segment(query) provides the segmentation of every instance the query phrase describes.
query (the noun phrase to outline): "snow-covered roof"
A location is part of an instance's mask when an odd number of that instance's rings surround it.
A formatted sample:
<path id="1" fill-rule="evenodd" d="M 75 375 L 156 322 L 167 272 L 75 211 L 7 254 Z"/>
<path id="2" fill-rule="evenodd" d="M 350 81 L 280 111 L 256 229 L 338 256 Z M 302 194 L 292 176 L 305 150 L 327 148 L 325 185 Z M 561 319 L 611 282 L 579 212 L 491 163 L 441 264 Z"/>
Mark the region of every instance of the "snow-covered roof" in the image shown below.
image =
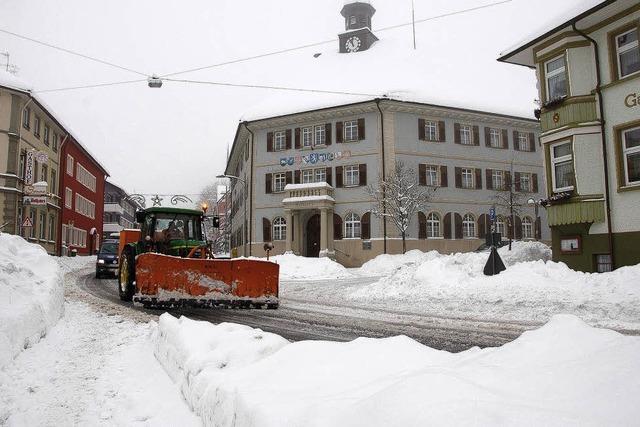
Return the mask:
<path id="1" fill-rule="evenodd" d="M 0 85 L 5 87 L 23 92 L 28 92 L 32 90 L 31 86 L 16 76 L 3 70 L 0 70 Z"/>

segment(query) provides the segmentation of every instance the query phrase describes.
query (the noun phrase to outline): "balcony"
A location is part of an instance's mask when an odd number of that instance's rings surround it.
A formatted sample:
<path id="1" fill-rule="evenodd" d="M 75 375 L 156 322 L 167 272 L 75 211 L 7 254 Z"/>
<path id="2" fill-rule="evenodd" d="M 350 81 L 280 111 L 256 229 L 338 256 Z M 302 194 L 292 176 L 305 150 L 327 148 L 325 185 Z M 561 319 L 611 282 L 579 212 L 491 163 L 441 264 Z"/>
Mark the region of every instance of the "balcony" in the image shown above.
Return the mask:
<path id="1" fill-rule="evenodd" d="M 122 206 L 116 203 L 105 203 L 104 208 L 104 212 L 109 213 L 117 213 L 122 214 L 123 210 Z"/>
<path id="2" fill-rule="evenodd" d="M 596 105 L 596 101 L 594 96 L 583 96 L 579 97 L 571 97 L 547 107 L 543 108 L 540 119 L 541 123 L 542 133 L 560 128 L 573 127 L 580 124 L 595 122 L 599 122 Z"/>
<path id="3" fill-rule="evenodd" d="M 334 195 L 334 190 L 332 186 L 325 182 L 301 184 L 290 184 L 285 187 L 285 193 L 286 197 L 282 200 L 285 208 L 300 209 L 313 209 L 327 207 L 332 207 L 335 202 Z"/>

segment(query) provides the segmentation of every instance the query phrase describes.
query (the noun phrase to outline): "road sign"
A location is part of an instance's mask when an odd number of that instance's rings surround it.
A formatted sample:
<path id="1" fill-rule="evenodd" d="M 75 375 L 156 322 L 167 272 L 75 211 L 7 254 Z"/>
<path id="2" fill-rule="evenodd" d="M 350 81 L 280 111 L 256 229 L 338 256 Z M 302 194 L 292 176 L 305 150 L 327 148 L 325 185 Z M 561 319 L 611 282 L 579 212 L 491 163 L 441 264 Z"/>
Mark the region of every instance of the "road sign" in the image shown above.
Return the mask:
<path id="1" fill-rule="evenodd" d="M 47 203 L 47 198 L 42 196 L 24 196 L 23 201 L 23 205 L 40 206 L 45 206 Z"/>
<path id="2" fill-rule="evenodd" d="M 489 211 L 489 217 L 491 221 L 495 221 L 496 217 L 496 211 L 494 207 L 491 207 Z"/>
<path id="3" fill-rule="evenodd" d="M 22 225 L 23 228 L 32 227 L 33 227 L 33 222 L 32 222 L 30 217 L 26 217 L 23 222 Z"/>

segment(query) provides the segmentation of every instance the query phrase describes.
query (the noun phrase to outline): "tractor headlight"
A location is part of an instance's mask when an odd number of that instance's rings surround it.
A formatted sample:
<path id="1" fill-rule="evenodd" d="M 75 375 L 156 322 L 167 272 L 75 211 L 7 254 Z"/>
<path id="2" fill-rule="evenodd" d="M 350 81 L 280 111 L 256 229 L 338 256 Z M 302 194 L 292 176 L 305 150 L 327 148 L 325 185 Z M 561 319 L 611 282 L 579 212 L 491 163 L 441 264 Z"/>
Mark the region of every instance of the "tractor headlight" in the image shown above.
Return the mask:
<path id="1" fill-rule="evenodd" d="M 105 260 L 101 259 L 100 259 L 96 262 L 99 264 L 105 264 Z"/>

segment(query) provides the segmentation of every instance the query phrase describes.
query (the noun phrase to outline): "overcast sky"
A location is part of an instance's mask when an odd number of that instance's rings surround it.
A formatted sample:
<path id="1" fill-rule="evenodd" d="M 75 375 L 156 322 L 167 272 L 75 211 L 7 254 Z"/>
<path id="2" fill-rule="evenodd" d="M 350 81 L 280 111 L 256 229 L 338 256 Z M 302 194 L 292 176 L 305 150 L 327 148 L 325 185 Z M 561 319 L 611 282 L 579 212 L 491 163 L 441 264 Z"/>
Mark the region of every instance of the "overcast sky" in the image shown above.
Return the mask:
<path id="1" fill-rule="evenodd" d="M 180 78 L 248 83 L 276 83 L 287 85 L 295 73 L 296 58 L 305 57 L 316 51 L 337 50 L 337 35 L 344 27 L 340 12 L 344 0 L 152 0 L 0 0 L 0 27 L 149 74 L 165 74 L 320 41 L 336 39 L 327 45 L 284 55 L 281 60 L 258 60 L 181 75 Z M 150 89 L 143 83 L 69 91 L 42 93 L 43 98 L 110 172 L 113 181 L 137 193 L 194 194 L 224 170 L 227 146 L 231 144 L 239 121 L 245 112 L 278 93 L 266 90 L 179 84 L 168 82 L 160 89 Z M 418 49 L 432 49 L 435 63 L 459 60 L 472 52 L 494 61 L 500 52 L 542 26 L 545 20 L 579 4 L 581 0 L 514 0 L 506 4 L 473 13 L 418 24 Z M 0 33 L 0 51 L 8 51 L 19 70 L 18 76 L 40 90 L 138 79 L 138 75 L 85 60 Z M 522 102 L 522 110 L 529 110 L 535 95 L 535 76 L 531 70 L 506 64 L 497 64 L 505 69 L 494 82 L 496 92 L 501 91 L 500 80 L 512 78 L 522 90 L 509 89 L 513 102 Z M 377 11 L 373 21 L 374 29 L 410 21 L 410 0 L 372 0 Z M 493 0 L 415 0 L 417 19 L 489 3 Z M 404 28 L 377 35 L 406 39 L 411 45 L 410 28 Z M 467 47 L 446 48 L 450 38 L 469 38 Z M 316 82 L 320 89 L 344 88 L 344 84 L 328 80 Z M 474 64 L 467 64 L 470 70 L 468 78 L 474 80 Z M 478 70 L 481 75 L 491 74 L 489 70 Z M 263 72 L 268 63 L 269 73 Z"/>

